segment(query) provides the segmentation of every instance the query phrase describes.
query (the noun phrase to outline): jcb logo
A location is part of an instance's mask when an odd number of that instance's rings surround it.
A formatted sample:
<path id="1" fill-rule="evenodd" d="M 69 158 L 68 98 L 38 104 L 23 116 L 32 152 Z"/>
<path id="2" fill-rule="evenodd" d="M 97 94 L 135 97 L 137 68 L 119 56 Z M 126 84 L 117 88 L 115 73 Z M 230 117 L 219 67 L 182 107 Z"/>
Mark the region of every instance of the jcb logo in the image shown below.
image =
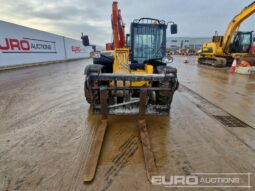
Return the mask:
<path id="1" fill-rule="evenodd" d="M 10 38 L 5 38 L 4 42 L 0 42 L 0 50 L 5 50 L 3 51 L 12 50 L 29 51 L 30 49 L 30 45 L 29 41 L 23 39 L 21 40 Z"/>

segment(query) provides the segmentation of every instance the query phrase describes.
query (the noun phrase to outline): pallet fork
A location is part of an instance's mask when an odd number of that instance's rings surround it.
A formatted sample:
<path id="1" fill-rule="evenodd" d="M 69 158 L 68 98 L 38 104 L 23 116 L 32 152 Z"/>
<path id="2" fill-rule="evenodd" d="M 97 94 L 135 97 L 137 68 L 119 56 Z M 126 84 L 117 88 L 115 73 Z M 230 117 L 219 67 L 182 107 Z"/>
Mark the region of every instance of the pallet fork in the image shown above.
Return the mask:
<path id="1" fill-rule="evenodd" d="M 103 144 L 105 134 L 107 129 L 108 123 L 107 117 L 108 113 L 108 103 L 107 105 L 108 92 L 106 88 L 102 87 L 100 89 L 100 97 L 101 111 L 102 117 L 101 124 L 96 130 L 94 139 L 93 139 L 91 147 L 88 156 L 85 167 L 84 182 L 90 182 L 94 179 L 97 167 L 101 149 Z M 152 176 L 157 174 L 157 170 L 154 157 L 149 139 L 145 117 L 146 107 L 146 102 L 147 92 L 146 88 L 145 88 L 140 91 L 139 115 L 139 120 L 138 125 L 144 156 L 145 165 L 148 179 L 150 182 Z"/>

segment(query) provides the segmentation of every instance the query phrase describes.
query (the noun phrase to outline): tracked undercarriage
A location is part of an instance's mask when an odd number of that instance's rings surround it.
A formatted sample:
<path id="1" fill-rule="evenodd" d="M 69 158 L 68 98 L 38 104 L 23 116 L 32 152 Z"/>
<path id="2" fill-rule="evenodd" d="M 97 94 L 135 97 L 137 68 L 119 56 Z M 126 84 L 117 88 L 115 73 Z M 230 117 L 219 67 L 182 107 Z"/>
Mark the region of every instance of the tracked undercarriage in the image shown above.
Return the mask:
<path id="1" fill-rule="evenodd" d="M 198 59 L 198 63 L 202 65 L 213 66 L 211 67 L 221 68 L 226 67 L 228 62 L 226 58 L 216 57 L 199 57 Z"/>

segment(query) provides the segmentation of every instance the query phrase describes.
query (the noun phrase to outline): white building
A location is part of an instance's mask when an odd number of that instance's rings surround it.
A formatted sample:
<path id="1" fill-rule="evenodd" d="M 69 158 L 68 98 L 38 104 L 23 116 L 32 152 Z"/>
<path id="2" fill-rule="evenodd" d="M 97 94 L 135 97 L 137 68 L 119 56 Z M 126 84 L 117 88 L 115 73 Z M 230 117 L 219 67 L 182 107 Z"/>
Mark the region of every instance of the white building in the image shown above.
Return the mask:
<path id="1" fill-rule="evenodd" d="M 170 50 L 184 49 L 188 49 L 197 50 L 201 49 L 203 44 L 211 41 L 212 39 L 213 38 L 205 37 L 168 37 L 167 40 L 166 47 L 172 49 Z"/>

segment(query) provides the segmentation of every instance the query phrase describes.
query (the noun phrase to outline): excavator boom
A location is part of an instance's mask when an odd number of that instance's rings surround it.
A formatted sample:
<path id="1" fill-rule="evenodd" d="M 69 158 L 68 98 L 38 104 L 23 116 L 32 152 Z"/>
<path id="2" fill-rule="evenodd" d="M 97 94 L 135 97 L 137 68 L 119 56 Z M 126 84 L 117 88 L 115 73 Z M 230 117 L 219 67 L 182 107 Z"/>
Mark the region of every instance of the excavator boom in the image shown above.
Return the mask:
<path id="1" fill-rule="evenodd" d="M 118 7 L 118 2 L 114 1 L 112 4 L 112 15 L 111 17 L 112 25 L 113 43 L 107 43 L 106 46 L 106 50 L 114 50 L 114 48 L 124 48 L 126 43 L 125 40 L 125 25 L 122 19 L 121 12 L 120 8 L 119 10 Z"/>
<path id="2" fill-rule="evenodd" d="M 243 9 L 240 13 L 233 18 L 229 24 L 229 25 L 225 33 L 224 39 L 223 42 L 223 51 L 226 53 L 228 53 L 230 48 L 231 40 L 237 29 L 241 24 L 244 20 L 245 20 L 255 12 L 255 1 Z"/>

